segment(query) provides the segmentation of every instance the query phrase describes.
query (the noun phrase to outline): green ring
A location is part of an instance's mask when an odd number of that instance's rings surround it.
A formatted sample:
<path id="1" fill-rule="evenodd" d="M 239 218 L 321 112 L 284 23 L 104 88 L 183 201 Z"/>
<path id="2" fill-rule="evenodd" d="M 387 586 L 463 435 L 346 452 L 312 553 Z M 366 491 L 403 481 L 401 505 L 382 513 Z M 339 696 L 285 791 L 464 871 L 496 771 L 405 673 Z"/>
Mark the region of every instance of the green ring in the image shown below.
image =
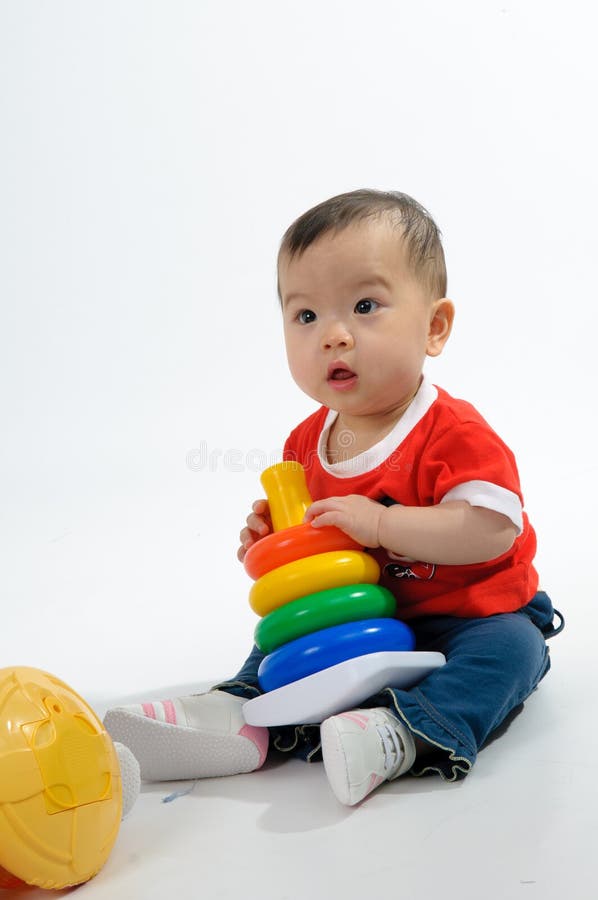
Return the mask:
<path id="1" fill-rule="evenodd" d="M 277 608 L 260 620 L 255 630 L 255 643 L 263 653 L 268 654 L 279 646 L 304 635 L 332 626 L 365 619 L 390 617 L 394 616 L 396 608 L 396 599 L 388 589 L 375 584 L 356 584 L 324 590 L 307 595 Z"/>

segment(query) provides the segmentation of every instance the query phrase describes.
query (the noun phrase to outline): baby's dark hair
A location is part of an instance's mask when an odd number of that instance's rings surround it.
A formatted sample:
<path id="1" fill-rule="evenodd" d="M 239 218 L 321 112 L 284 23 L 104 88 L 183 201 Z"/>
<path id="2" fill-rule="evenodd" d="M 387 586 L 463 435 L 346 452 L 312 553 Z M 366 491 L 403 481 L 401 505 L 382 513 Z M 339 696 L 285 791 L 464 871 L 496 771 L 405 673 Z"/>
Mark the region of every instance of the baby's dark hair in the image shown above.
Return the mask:
<path id="1" fill-rule="evenodd" d="M 292 223 L 282 238 L 279 256 L 286 255 L 290 258 L 300 255 L 318 238 L 329 231 L 338 232 L 350 225 L 370 218 L 385 217 L 397 228 L 404 242 L 413 274 L 424 283 L 435 299 L 446 297 L 447 281 L 445 259 L 441 241 L 441 233 L 427 210 L 411 197 L 401 192 L 360 189 L 333 197 L 311 208 Z"/>

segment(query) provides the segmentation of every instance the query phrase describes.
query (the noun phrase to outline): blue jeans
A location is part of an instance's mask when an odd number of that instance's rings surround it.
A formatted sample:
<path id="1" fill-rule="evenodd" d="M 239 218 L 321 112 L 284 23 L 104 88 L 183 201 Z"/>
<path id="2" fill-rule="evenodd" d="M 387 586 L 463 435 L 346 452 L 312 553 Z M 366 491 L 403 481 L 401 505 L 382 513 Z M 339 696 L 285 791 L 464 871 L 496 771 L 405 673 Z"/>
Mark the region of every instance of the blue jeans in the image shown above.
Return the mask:
<path id="1" fill-rule="evenodd" d="M 408 622 L 416 634 L 416 650 L 443 652 L 447 664 L 434 671 L 412 689 L 404 690 L 388 687 L 362 703 L 361 708 L 387 706 L 426 747 L 426 753 L 420 753 L 411 771 L 415 776 L 434 771 L 450 782 L 465 777 L 475 762 L 478 752 L 522 706 L 524 700 L 531 694 L 551 666 L 546 639 L 562 631 L 565 623 L 546 593 L 538 592 L 529 604 L 517 612 L 494 615 L 486 618 L 459 618 L 448 616 L 424 617 Z M 271 747 L 309 761 L 322 758 L 318 724 L 270 727 Z M 215 686 L 236 695 L 251 698 L 263 693 L 258 684 L 257 670 L 264 656 L 255 646 L 236 678 Z M 561 622 L 556 628 L 553 624 L 555 613 Z"/>

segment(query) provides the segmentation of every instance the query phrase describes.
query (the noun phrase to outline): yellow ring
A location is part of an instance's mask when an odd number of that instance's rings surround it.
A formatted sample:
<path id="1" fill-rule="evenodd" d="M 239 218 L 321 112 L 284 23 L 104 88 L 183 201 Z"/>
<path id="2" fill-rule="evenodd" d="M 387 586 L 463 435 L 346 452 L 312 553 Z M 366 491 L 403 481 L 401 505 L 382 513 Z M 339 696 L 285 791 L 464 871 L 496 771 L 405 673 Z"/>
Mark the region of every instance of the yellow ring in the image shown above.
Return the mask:
<path id="1" fill-rule="evenodd" d="M 250 591 L 249 600 L 251 608 L 260 616 L 264 616 L 283 605 L 311 593 L 337 587 L 360 583 L 376 583 L 380 575 L 379 565 L 369 554 L 358 551 L 332 551 L 292 562 L 271 571 L 257 580 Z"/>

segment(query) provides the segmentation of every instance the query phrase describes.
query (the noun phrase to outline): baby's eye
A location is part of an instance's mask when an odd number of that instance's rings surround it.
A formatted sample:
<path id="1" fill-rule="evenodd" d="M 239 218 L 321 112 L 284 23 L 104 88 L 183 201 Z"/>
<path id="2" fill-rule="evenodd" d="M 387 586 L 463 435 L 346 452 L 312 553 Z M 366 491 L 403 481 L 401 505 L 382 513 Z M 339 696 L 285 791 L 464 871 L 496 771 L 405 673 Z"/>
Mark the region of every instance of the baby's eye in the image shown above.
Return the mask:
<path id="1" fill-rule="evenodd" d="M 297 320 L 302 324 L 308 324 L 316 320 L 316 314 L 312 310 L 306 309 L 300 311 L 297 316 Z"/>
<path id="2" fill-rule="evenodd" d="M 354 311 L 359 314 L 364 315 L 370 313 L 376 309 L 379 305 L 377 301 L 370 298 L 364 298 L 357 302 Z"/>

